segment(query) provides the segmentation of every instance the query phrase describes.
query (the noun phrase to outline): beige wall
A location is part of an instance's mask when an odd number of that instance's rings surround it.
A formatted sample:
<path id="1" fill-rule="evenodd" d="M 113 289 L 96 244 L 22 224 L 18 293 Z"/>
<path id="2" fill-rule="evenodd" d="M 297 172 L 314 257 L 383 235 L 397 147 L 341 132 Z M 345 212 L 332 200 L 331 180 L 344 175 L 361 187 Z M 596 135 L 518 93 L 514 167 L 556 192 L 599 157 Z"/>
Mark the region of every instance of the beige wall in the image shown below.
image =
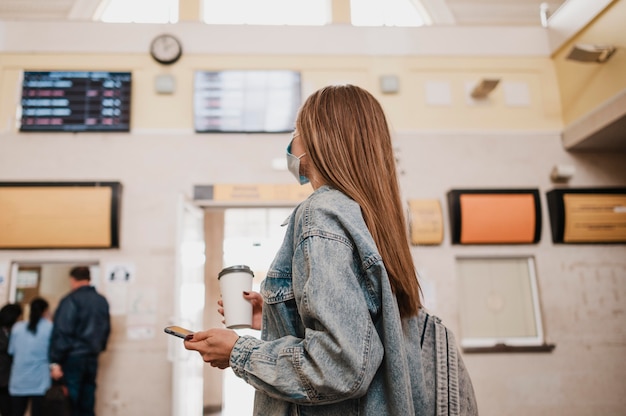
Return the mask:
<path id="1" fill-rule="evenodd" d="M 551 243 L 545 193 L 553 187 L 548 174 L 555 163 L 568 163 L 577 169 L 570 186 L 626 186 L 626 166 L 623 154 L 571 154 L 562 149 L 559 132 L 563 125 L 556 71 L 548 57 L 455 56 L 282 54 L 188 54 L 173 67 L 160 67 L 145 54 L 127 53 L 0 53 L 0 175 L 2 181 L 29 181 L 116 180 L 123 183 L 121 248 L 113 250 L 0 251 L 0 263 L 20 259 L 96 259 L 103 263 L 127 261 L 136 265 L 136 278 L 131 284 L 132 291 L 157 291 L 154 339 L 133 341 L 126 336 L 127 316 L 116 316 L 110 349 L 103 357 L 99 381 L 98 414 L 105 415 L 171 414 L 171 367 L 167 359 L 167 339 L 161 332 L 173 313 L 177 200 L 180 194 L 190 195 L 194 185 L 216 183 L 293 183 L 288 173 L 271 169 L 270 159 L 283 157 L 289 134 L 247 135 L 197 135 L 192 132 L 192 76 L 195 69 L 246 68 L 284 68 L 302 70 L 304 94 L 330 83 L 352 82 L 371 90 L 383 103 L 392 125 L 402 171 L 401 182 L 404 198 L 438 198 L 446 210 L 445 193 L 452 188 L 531 187 L 541 189 L 543 225 L 541 242 L 537 245 L 464 247 L 451 246 L 447 219 L 443 245 L 412 248 L 419 270 L 432 295 L 426 302 L 454 331 L 459 330 L 454 258 L 463 255 L 533 255 L 536 259 L 547 341 L 557 344 L 553 353 L 464 355 L 474 380 L 481 415 L 615 415 L 623 413 L 626 335 L 623 324 L 626 270 L 626 249 L 624 245 L 596 245 L 560 246 Z M 14 109 L 19 99 L 19 74 L 24 69 L 116 69 L 133 71 L 132 133 L 128 134 L 17 134 Z M 503 81 L 486 103 L 468 103 L 466 87 L 481 77 L 499 77 Z M 436 80 L 450 86 L 451 103 L 435 107 L 426 102 L 425 85 Z M 505 101 L 504 88 L 506 81 L 526 85 L 530 100 L 527 106 L 511 106 Z M 157 95 L 153 88 L 154 76 L 165 71 L 175 74 L 177 89 L 174 95 Z M 400 94 L 383 96 L 378 90 L 378 76 L 390 73 L 400 76 Z"/>
<path id="2" fill-rule="evenodd" d="M 172 129 L 189 134 L 192 130 L 193 74 L 197 70 L 252 68 L 259 69 L 294 69 L 302 72 L 304 96 L 329 83 L 354 83 L 370 90 L 379 97 L 389 114 L 390 121 L 396 130 L 477 130 L 487 129 L 504 130 L 557 131 L 562 127 L 559 97 L 554 70 L 549 59 L 532 57 L 520 58 L 474 58 L 373 56 L 275 55 L 255 57 L 252 65 L 250 56 L 211 55 L 197 55 L 187 56 L 173 67 L 164 68 L 156 64 L 147 56 L 106 54 L 91 56 L 79 56 L 72 54 L 40 54 L 28 56 L 21 54 L 3 54 L 0 88 L 8 93 L 0 96 L 0 131 L 11 132 L 16 130 L 15 107 L 19 99 L 20 76 L 24 69 L 33 70 L 59 69 L 70 70 L 133 70 L 132 130 L 138 132 Z M 481 78 L 499 78 L 501 83 L 486 101 L 470 101 L 467 86 L 476 84 Z M 451 94 L 450 105 L 428 105 L 425 88 L 432 82 L 448 83 Z M 507 105 L 504 93 L 507 83 L 521 84 L 527 89 L 530 99 L 528 105 L 518 106 Z M 171 73 L 176 79 L 176 93 L 171 95 L 159 95 L 154 92 L 154 78 L 161 73 Z M 382 95 L 379 91 L 379 77 L 388 74 L 397 75 L 401 86 L 398 94 Z"/>
<path id="3" fill-rule="evenodd" d="M 626 0 L 617 0 L 610 6 L 591 23 L 572 39 L 564 44 L 554 55 L 554 63 L 559 84 L 561 101 L 563 106 L 563 119 L 566 126 L 570 124 L 599 106 L 620 92 L 626 89 L 626 32 L 624 25 L 626 18 Z M 576 43 L 596 45 L 614 45 L 617 50 L 608 63 L 604 64 L 575 62 L 564 59 Z"/>

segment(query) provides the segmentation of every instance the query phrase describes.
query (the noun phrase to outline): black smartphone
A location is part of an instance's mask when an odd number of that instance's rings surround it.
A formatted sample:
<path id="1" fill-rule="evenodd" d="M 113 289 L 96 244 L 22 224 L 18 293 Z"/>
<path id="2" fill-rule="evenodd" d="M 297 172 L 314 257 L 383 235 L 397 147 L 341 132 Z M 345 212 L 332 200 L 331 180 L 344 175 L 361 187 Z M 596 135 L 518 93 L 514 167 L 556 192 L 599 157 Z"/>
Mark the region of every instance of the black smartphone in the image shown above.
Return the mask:
<path id="1" fill-rule="evenodd" d="M 179 326 L 169 326 L 164 329 L 166 333 L 185 339 L 187 335 L 190 335 L 194 332 Z"/>

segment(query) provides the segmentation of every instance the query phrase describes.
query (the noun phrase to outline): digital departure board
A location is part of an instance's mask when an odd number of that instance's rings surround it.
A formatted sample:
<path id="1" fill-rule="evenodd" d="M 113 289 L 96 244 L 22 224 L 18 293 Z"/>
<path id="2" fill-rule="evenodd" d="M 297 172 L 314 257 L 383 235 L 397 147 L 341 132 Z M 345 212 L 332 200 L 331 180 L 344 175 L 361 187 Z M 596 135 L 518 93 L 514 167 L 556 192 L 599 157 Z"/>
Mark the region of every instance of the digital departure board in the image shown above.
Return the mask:
<path id="1" fill-rule="evenodd" d="M 112 132 L 125 132 L 130 130 L 131 76 L 131 72 L 114 72 L 100 71 L 96 72 L 58 71 L 43 72 L 25 71 L 22 85 L 21 118 L 20 132 L 82 132 L 89 131 Z"/>
<path id="2" fill-rule="evenodd" d="M 297 113 L 301 103 L 301 84 L 299 72 L 288 70 L 225 70 L 221 71 L 199 71 L 195 73 L 194 86 L 194 124 L 196 132 L 268 133 L 289 132 L 293 130 Z"/>

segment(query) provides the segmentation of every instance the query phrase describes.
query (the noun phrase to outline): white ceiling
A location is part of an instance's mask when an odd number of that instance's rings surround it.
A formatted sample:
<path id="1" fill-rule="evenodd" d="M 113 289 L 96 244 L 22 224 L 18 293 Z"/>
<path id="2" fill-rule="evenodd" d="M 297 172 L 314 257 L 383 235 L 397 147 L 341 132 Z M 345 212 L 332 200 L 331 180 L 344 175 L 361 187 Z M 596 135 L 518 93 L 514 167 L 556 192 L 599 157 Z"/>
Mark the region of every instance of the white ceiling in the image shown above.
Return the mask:
<path id="1" fill-rule="evenodd" d="M 0 20 L 53 20 L 55 21 L 68 19 L 89 20 L 91 16 L 100 2 L 100 0 L 0 0 Z"/>
<path id="2" fill-rule="evenodd" d="M 540 3 L 546 3 L 551 14 L 567 0 L 410 0 L 416 3 L 420 3 L 432 18 L 434 24 L 477 25 L 491 26 L 510 25 L 541 26 L 540 11 Z M 99 5 L 104 0 L 0 0 L 0 20 L 91 20 Z"/>
<path id="3" fill-rule="evenodd" d="M 420 1 L 424 8 L 433 18 L 435 24 L 477 25 L 490 26 L 514 25 L 541 26 L 540 6 L 543 2 L 547 4 L 549 14 L 554 13 L 566 0 L 412 0 L 416 2 Z"/>

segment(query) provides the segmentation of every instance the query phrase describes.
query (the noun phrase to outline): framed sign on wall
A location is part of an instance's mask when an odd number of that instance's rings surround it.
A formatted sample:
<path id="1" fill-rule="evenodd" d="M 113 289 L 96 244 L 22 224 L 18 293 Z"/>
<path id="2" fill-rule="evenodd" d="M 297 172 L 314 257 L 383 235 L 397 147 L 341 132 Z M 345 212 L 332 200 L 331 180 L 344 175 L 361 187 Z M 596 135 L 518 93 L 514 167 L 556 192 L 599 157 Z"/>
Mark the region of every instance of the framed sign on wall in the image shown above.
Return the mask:
<path id="1" fill-rule="evenodd" d="M 626 188 L 606 188 L 572 189 L 555 189 L 546 193 L 550 217 L 553 243 L 626 243 Z"/>
<path id="2" fill-rule="evenodd" d="M 539 242 L 541 235 L 541 215 L 539 195 L 539 191 L 535 189 L 455 189 L 448 192 L 449 211 L 453 244 L 533 244 Z"/>
<path id="3" fill-rule="evenodd" d="M 115 182 L 0 182 L 0 249 L 71 248 L 119 248 L 120 207 L 121 203 L 121 183 Z"/>

